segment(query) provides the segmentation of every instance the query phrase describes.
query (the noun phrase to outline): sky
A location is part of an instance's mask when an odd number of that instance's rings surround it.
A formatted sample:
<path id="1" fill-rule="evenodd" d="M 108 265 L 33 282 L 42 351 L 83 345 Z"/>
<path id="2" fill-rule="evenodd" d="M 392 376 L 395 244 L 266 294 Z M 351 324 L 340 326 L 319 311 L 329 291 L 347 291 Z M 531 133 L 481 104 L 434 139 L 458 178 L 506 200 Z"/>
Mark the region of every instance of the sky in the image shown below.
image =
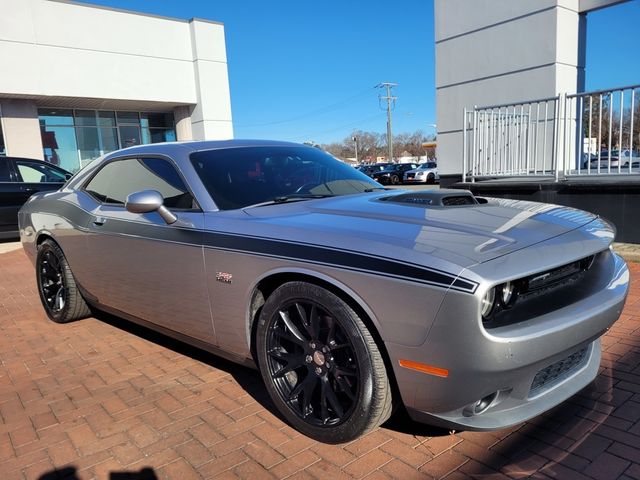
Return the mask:
<path id="1" fill-rule="evenodd" d="M 85 0 L 89 3 L 185 19 L 195 17 L 224 22 L 234 131 L 235 138 L 264 138 L 303 142 L 329 143 L 344 140 L 354 129 L 386 133 L 386 111 L 378 96 L 384 92 L 374 87 L 383 82 L 398 83 L 392 92 L 397 98 L 392 121 L 394 134 L 421 131 L 428 135 L 435 133 L 435 72 L 433 0 L 364 1 L 246 0 Z M 634 1 L 592 13 L 588 15 L 586 90 L 630 85 L 640 82 L 640 56 L 637 51 L 638 31 L 640 24 L 640 0 Z"/>

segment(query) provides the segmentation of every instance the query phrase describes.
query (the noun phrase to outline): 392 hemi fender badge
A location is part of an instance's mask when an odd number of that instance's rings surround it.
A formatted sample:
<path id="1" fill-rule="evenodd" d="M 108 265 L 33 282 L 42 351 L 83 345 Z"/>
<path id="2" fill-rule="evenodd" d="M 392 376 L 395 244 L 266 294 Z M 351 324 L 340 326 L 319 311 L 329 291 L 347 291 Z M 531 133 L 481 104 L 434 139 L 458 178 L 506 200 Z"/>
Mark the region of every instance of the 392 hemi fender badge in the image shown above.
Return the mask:
<path id="1" fill-rule="evenodd" d="M 221 272 L 217 272 L 216 275 L 216 280 L 222 283 L 231 284 L 233 280 L 233 276 L 231 273 Z"/>

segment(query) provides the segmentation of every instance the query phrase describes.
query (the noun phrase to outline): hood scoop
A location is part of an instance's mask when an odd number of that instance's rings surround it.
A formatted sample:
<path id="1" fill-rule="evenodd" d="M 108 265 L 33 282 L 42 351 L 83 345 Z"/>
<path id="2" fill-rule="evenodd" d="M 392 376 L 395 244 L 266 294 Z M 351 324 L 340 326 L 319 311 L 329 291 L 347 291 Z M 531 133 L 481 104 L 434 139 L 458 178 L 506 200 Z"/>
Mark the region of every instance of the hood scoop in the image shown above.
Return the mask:
<path id="1" fill-rule="evenodd" d="M 437 190 L 417 191 L 408 192 L 380 198 L 380 201 L 420 206 L 443 207 L 476 205 L 480 203 L 486 203 L 486 199 L 477 199 L 471 192 L 463 190 L 445 189 Z"/>

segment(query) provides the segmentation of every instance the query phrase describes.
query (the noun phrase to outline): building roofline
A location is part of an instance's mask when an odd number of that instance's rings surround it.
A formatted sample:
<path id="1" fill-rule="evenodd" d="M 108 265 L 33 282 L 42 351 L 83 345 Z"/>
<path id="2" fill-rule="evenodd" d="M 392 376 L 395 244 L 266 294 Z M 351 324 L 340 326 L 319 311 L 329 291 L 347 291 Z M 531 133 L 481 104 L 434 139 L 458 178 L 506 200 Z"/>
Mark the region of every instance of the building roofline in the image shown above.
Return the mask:
<path id="1" fill-rule="evenodd" d="M 191 23 L 195 21 L 203 22 L 218 25 L 225 25 L 221 22 L 207 19 L 197 18 L 185 19 L 142 12 L 107 6 L 99 5 L 71 0 L 48 0 L 46 1 L 72 5 L 109 11 L 153 18 L 178 22 L 185 23 Z"/>

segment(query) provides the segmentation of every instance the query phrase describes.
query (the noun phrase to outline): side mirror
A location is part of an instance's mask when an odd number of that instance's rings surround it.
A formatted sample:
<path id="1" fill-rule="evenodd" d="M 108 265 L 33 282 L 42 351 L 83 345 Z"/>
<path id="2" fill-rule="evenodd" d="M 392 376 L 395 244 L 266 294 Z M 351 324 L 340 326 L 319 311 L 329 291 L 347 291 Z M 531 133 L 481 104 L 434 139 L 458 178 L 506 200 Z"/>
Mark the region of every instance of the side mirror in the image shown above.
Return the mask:
<path id="1" fill-rule="evenodd" d="M 145 191 L 136 192 L 128 195 L 125 204 L 126 210 L 132 213 L 142 214 L 157 211 L 159 214 L 167 224 L 172 224 L 177 221 L 177 217 L 166 208 L 163 204 L 163 198 L 161 194 L 154 190 L 143 190 Z"/>

